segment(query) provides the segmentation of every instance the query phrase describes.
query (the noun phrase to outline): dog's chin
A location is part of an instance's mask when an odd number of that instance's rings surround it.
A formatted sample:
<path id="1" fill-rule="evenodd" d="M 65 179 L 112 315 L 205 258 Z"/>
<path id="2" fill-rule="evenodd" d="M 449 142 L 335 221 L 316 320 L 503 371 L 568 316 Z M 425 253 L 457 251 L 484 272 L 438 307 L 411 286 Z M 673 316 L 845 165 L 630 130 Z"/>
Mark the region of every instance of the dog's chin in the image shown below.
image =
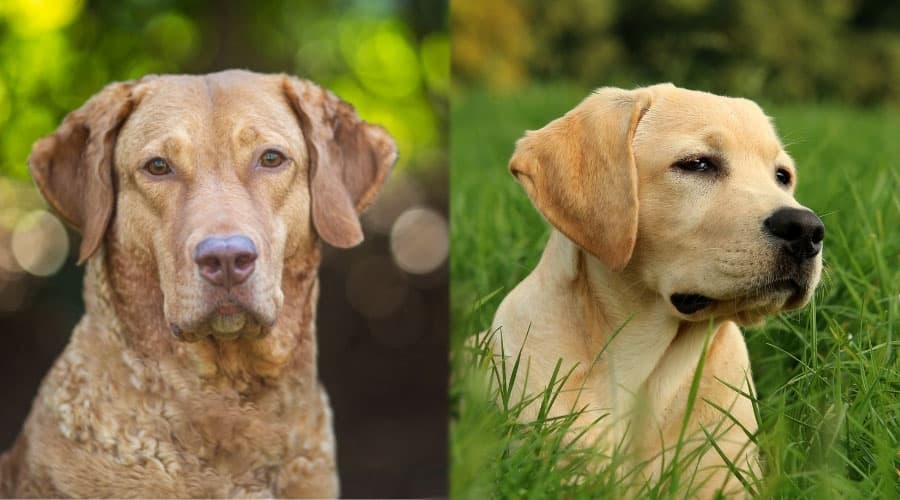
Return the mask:
<path id="1" fill-rule="evenodd" d="M 743 326 L 757 325 L 763 322 L 767 316 L 802 307 L 809 301 L 811 289 L 810 283 L 801 283 L 792 279 L 782 279 L 756 287 L 740 289 L 724 293 L 682 292 L 673 293 L 669 297 L 669 302 L 677 317 L 689 321 L 701 321 L 713 318 L 731 320 Z"/>
<path id="2" fill-rule="evenodd" d="M 196 315 L 196 319 L 184 321 L 171 321 L 170 326 L 173 334 L 177 339 L 188 342 L 194 342 L 206 338 L 224 341 L 232 341 L 240 338 L 251 339 L 257 339 L 267 336 L 275 322 L 275 316 L 269 317 L 256 309 L 231 300 L 224 303 L 215 305 Z"/>

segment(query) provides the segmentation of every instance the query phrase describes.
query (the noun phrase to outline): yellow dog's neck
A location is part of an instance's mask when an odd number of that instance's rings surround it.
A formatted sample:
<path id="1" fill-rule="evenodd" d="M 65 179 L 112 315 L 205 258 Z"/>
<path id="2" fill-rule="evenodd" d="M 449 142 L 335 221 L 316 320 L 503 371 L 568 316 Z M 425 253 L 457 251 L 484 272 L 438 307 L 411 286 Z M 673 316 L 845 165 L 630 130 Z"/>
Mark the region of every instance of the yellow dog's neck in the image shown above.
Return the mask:
<path id="1" fill-rule="evenodd" d="M 686 322 L 672 315 L 667 300 L 644 285 L 642 279 L 627 267 L 623 271 L 614 272 L 554 229 L 536 271 L 541 279 L 555 287 L 569 287 L 575 300 L 564 306 L 569 309 L 565 314 L 573 315 L 589 358 L 594 364 L 590 371 L 602 371 L 602 377 L 610 381 L 612 405 L 631 397 L 640 391 L 657 385 L 655 379 L 667 374 L 670 358 L 676 357 L 683 365 L 685 360 L 694 367 L 701 353 L 708 334 L 718 330 L 723 321 Z"/>

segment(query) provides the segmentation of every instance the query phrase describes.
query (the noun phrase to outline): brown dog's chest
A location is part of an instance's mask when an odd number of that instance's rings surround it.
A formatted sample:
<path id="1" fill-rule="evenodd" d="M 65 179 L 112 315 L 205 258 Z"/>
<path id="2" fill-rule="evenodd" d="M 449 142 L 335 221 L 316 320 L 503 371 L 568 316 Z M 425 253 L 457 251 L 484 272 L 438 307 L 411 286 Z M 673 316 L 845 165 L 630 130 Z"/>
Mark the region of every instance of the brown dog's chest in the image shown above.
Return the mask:
<path id="1" fill-rule="evenodd" d="M 81 321 L 71 343 L 49 374 L 28 425 L 36 431 L 28 435 L 42 442 L 30 446 L 54 452 L 39 459 L 50 469 L 61 456 L 86 478 L 135 476 L 135 487 L 151 496 L 220 496 L 275 495 L 281 469 L 296 460 L 313 460 L 323 439 L 331 441 L 328 418 L 316 383 L 300 383 L 305 377 L 287 372 L 275 382 L 248 381 L 241 385 L 246 393 L 226 385 L 221 377 L 206 381 L 178 366 L 178 359 L 148 360 L 126 350 L 97 341 L 103 335 L 90 331 L 90 321 Z M 104 491 L 102 485 L 76 477 L 57 487 L 61 493 L 70 494 Z M 89 336 L 93 354 L 80 349 Z"/>

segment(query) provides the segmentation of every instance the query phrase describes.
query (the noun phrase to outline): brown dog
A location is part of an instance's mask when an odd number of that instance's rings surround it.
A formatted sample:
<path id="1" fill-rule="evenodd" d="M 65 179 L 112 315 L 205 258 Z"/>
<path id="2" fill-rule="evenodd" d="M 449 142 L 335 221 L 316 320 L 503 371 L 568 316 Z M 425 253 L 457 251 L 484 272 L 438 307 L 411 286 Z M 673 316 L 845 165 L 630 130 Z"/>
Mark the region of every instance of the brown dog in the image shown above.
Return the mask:
<path id="1" fill-rule="evenodd" d="M 690 465 L 699 467 L 693 491 L 710 498 L 718 488 L 733 493 L 742 487 L 722 457 L 726 457 L 739 470 L 757 469 L 754 446 L 748 434 L 756 431 L 757 424 L 748 394 L 753 392 L 747 348 L 737 324 L 756 324 L 771 314 L 805 305 L 819 281 L 824 227 L 818 217 L 795 200 L 796 172 L 769 120 L 754 102 L 676 88 L 667 84 L 631 90 L 601 88 L 564 116 L 520 139 L 509 167 L 538 209 L 555 228 L 536 269 L 504 299 L 493 321 L 495 354 L 521 352 L 528 376 L 515 393 L 537 394 L 547 387 L 559 359 L 564 372 L 574 369 L 550 411 L 551 417 L 586 408 L 573 432 L 587 431 L 581 442 L 607 451 L 624 442 L 649 479 L 658 477 L 663 467 L 672 463 L 684 423 L 686 445 L 680 458 L 696 453 Z M 693 412 L 687 415 L 693 378 L 707 339 L 706 359 Z M 526 418 L 536 416 L 536 404 L 529 407 Z M 713 448 L 703 430 L 716 442 Z"/>
<path id="2" fill-rule="evenodd" d="M 395 143 L 384 130 L 359 120 L 352 107 L 313 83 L 285 76 L 230 71 L 202 76 L 149 76 L 137 81 L 111 84 L 67 117 L 56 132 L 35 144 L 29 163 L 34 180 L 51 206 L 83 233 L 79 262 L 87 262 L 84 295 L 87 310 L 67 347 L 45 379 L 18 441 L 0 462 L 0 494 L 20 496 L 89 496 L 198 497 L 250 496 L 335 497 L 338 492 L 330 409 L 316 370 L 315 313 L 320 238 L 337 247 L 351 247 L 363 240 L 358 215 L 373 199 L 396 159 Z"/>

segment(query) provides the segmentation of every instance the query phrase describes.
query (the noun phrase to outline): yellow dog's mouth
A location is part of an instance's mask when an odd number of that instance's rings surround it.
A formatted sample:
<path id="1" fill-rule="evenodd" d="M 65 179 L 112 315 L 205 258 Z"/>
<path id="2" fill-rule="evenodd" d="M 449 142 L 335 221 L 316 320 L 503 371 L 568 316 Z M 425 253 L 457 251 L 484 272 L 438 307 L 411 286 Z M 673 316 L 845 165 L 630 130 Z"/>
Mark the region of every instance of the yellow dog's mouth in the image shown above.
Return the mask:
<path id="1" fill-rule="evenodd" d="M 716 298 L 701 294 L 693 293 L 675 293 L 670 296 L 670 301 L 678 312 L 685 315 L 690 315 L 694 314 L 723 302 L 740 302 L 757 303 L 760 299 L 780 297 L 786 293 L 790 294 L 785 303 L 789 307 L 796 307 L 795 303 L 803 299 L 806 287 L 793 279 L 781 279 L 770 283 L 737 293 L 729 297 Z"/>
<path id="2" fill-rule="evenodd" d="M 671 296 L 670 300 L 674 307 L 682 314 L 692 314 L 703 309 L 712 304 L 714 300 L 703 295 L 697 294 L 686 294 L 676 293 Z"/>

